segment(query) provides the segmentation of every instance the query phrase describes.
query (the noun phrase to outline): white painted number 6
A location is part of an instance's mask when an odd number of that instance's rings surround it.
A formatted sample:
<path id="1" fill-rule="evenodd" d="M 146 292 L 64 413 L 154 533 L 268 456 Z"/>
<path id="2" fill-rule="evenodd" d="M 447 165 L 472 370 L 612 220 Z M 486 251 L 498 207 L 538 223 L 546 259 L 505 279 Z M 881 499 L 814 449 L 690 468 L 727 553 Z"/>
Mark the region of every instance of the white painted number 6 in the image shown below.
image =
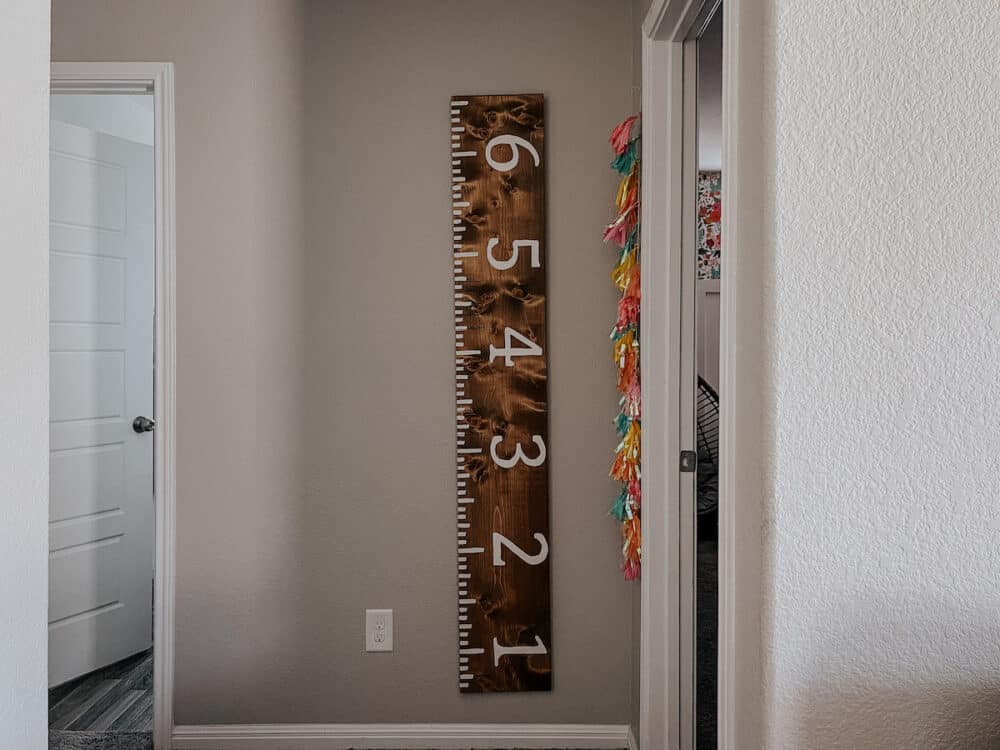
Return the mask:
<path id="1" fill-rule="evenodd" d="M 540 157 L 537 151 L 530 142 L 523 138 L 508 134 L 493 137 L 487 144 L 485 151 L 485 158 L 492 168 L 498 171 L 505 172 L 512 170 L 519 163 L 519 156 L 518 147 L 523 148 L 532 155 L 535 167 L 540 165 Z M 512 151 L 512 156 L 508 161 L 500 162 L 493 159 L 492 150 L 497 145 L 508 145 Z"/>
<path id="2" fill-rule="evenodd" d="M 491 238 L 487 245 L 486 251 L 489 262 L 491 266 L 499 270 L 507 270 L 513 267 L 517 263 L 519 256 L 519 251 L 522 247 L 531 249 L 531 266 L 537 268 L 541 266 L 540 257 L 539 242 L 536 240 L 516 240 L 512 243 L 513 251 L 511 257 L 507 260 L 499 260 L 494 257 L 493 250 L 499 243 L 499 239 L 495 238 Z"/>
<path id="3" fill-rule="evenodd" d="M 502 548 L 506 547 L 527 564 L 536 566 L 546 560 L 549 550 L 547 542 L 543 534 L 534 532 L 533 537 L 540 545 L 540 551 L 534 555 L 528 554 L 503 535 L 497 532 L 492 532 L 493 552 L 493 566 L 505 566 L 506 562 L 502 559 Z"/>
<path id="4" fill-rule="evenodd" d="M 542 465 L 546 458 L 546 448 L 542 437 L 538 435 L 533 435 L 532 440 L 539 449 L 538 455 L 533 458 L 527 457 L 524 453 L 521 444 L 517 443 L 513 456 L 508 459 L 500 458 L 497 454 L 496 449 L 503 440 L 503 436 L 494 436 L 491 441 L 490 449 L 491 457 L 496 465 L 506 469 L 512 468 L 520 461 L 531 467 L 536 467 Z"/>

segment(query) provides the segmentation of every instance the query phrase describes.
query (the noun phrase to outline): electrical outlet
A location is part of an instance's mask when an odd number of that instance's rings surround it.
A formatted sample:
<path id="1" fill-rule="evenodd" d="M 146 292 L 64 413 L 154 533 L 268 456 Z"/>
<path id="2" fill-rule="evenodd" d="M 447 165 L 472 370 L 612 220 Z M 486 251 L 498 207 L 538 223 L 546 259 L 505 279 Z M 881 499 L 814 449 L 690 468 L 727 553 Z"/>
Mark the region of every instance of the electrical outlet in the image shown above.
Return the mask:
<path id="1" fill-rule="evenodd" d="M 393 609 L 367 609 L 365 620 L 366 626 L 365 631 L 366 652 L 393 652 Z"/>

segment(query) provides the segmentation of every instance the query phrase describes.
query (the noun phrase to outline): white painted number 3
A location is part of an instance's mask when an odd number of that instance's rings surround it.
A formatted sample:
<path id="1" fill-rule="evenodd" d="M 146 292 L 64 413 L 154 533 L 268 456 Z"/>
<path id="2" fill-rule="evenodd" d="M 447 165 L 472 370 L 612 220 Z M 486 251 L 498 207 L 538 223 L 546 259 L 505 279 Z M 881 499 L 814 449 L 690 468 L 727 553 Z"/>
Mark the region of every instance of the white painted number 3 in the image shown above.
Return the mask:
<path id="1" fill-rule="evenodd" d="M 498 171 L 506 172 L 515 168 L 519 161 L 518 147 L 523 148 L 531 154 L 535 167 L 540 165 L 540 156 L 538 152 L 530 142 L 523 138 L 508 134 L 493 137 L 487 144 L 485 151 L 485 158 L 492 168 Z M 496 145 L 506 145 L 510 147 L 512 152 L 511 158 L 507 161 L 499 162 L 493 158 L 492 151 Z"/>
<path id="2" fill-rule="evenodd" d="M 489 361 L 493 361 L 497 356 L 503 356 L 507 367 L 515 366 L 513 357 L 518 356 L 541 355 L 544 351 L 538 344 L 517 331 L 509 327 L 505 327 L 504 334 L 504 348 L 499 348 L 491 344 Z M 512 345 L 514 339 L 523 344 L 524 348 L 517 348 Z"/>
<path id="3" fill-rule="evenodd" d="M 506 260 L 499 260 L 493 256 L 493 250 L 499 243 L 499 239 L 495 238 L 491 238 L 487 245 L 486 252 L 488 260 L 491 266 L 499 270 L 507 270 L 513 267 L 517 263 L 519 256 L 519 252 L 521 248 L 528 248 L 531 252 L 531 266 L 537 268 L 541 266 L 540 257 L 539 242 L 536 240 L 515 240 L 512 244 L 512 254 L 510 258 Z"/>
<path id="4" fill-rule="evenodd" d="M 532 556 L 520 548 L 503 535 L 497 532 L 492 532 L 493 565 L 498 567 L 507 565 L 502 556 L 502 548 L 506 547 L 527 564 L 532 565 L 538 565 L 546 560 L 549 550 L 547 542 L 544 535 L 537 532 L 533 534 L 534 539 L 540 544 L 540 551 Z"/>
<path id="5" fill-rule="evenodd" d="M 538 435 L 533 435 L 532 440 L 539 449 L 538 454 L 533 458 L 527 457 L 523 451 L 521 444 L 517 443 L 513 455 L 508 459 L 502 458 L 497 455 L 497 448 L 503 440 L 502 436 L 494 436 L 491 441 L 490 449 L 491 457 L 496 465 L 506 469 L 512 468 L 520 461 L 528 466 L 535 467 L 542 465 L 546 458 L 546 448 L 542 437 Z"/>

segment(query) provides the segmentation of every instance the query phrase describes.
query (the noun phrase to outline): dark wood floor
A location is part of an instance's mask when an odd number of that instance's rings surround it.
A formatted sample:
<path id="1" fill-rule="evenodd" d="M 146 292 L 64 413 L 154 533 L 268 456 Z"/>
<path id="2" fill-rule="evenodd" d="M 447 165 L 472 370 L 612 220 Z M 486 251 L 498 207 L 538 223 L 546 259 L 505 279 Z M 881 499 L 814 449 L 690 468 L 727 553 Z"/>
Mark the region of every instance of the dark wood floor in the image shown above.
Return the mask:
<path id="1" fill-rule="evenodd" d="M 152 750 L 153 695 L 152 690 L 152 651 L 150 650 L 52 689 L 49 693 L 49 750 Z"/>

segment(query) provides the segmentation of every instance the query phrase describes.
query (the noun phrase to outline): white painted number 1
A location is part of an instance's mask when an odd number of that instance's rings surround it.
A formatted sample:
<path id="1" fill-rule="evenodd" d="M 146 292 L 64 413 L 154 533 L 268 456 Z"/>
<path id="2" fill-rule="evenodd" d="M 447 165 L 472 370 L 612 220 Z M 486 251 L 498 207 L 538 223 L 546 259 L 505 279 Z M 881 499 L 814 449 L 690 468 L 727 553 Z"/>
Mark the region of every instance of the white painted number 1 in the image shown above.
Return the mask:
<path id="1" fill-rule="evenodd" d="M 532 565 L 538 565 L 546 560 L 549 550 L 547 542 L 543 534 L 534 532 L 533 537 L 540 545 L 540 551 L 534 555 L 527 553 L 503 535 L 497 532 L 492 532 L 493 552 L 493 566 L 505 566 L 506 562 L 502 559 L 502 548 L 506 547 L 527 564 Z"/>
<path id="2" fill-rule="evenodd" d="M 497 448 L 503 440 L 503 436 L 494 436 L 491 441 L 490 450 L 491 457 L 496 465 L 506 469 L 512 468 L 520 461 L 531 467 L 537 467 L 544 463 L 546 456 L 546 448 L 542 437 L 538 435 L 533 435 L 532 440 L 539 449 L 538 454 L 533 458 L 527 457 L 523 451 L 521 444 L 517 442 L 513 456 L 508 459 L 501 458 L 497 454 Z"/>
<path id="3" fill-rule="evenodd" d="M 535 636 L 536 646 L 520 646 L 508 647 L 500 645 L 497 638 L 493 638 L 494 666 L 498 666 L 500 658 L 506 655 L 521 655 L 548 654 L 547 649 L 540 637 Z"/>
<path id="4" fill-rule="evenodd" d="M 503 356 L 507 367 L 515 366 L 513 357 L 520 356 L 541 355 L 543 351 L 540 345 L 510 327 L 505 327 L 504 334 L 504 348 L 499 348 L 491 344 L 489 361 L 493 361 L 498 356 Z M 514 339 L 523 344 L 524 348 L 515 348 L 512 343 Z"/>
<path id="5" fill-rule="evenodd" d="M 485 151 L 485 158 L 492 168 L 498 171 L 505 172 L 509 171 L 516 167 L 519 161 L 518 147 L 523 148 L 531 154 L 535 167 L 540 165 L 540 156 L 532 144 L 524 138 L 508 134 L 493 137 L 487 144 Z M 511 148 L 512 154 L 509 160 L 502 162 L 495 161 L 492 155 L 493 148 L 497 145 L 506 145 Z"/>

